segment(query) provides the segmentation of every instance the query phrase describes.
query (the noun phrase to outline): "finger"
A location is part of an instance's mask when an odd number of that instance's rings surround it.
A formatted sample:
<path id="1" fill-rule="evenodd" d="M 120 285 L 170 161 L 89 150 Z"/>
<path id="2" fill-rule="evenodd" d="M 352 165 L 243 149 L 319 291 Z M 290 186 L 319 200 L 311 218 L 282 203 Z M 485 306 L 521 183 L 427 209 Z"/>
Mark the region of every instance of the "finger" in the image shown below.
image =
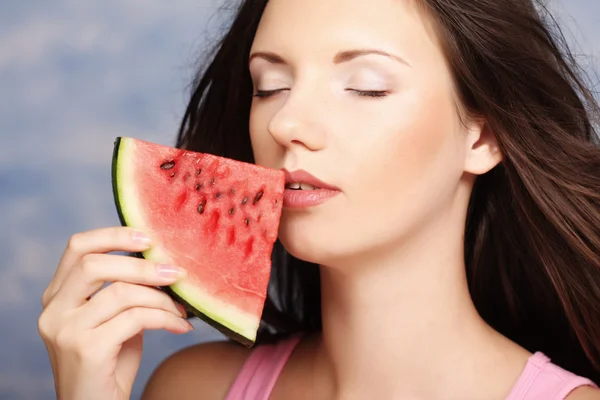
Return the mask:
<path id="1" fill-rule="evenodd" d="M 77 307 L 83 305 L 91 295 L 95 293 L 107 282 L 123 282 L 151 286 L 165 286 L 170 285 L 187 276 L 186 271 L 174 266 L 159 264 L 143 259 L 125 256 L 108 254 L 87 254 L 77 266 L 70 271 L 62 286 L 55 295 L 55 301 L 71 307 Z"/>
<path id="2" fill-rule="evenodd" d="M 185 314 L 167 294 L 157 289 L 151 287 L 121 282 L 116 282 L 101 290 L 88 302 L 79 309 L 81 317 L 78 322 L 83 329 L 93 329 L 113 318 L 126 310 L 137 307 L 160 309 L 171 313 L 178 317 L 185 317 Z"/>
<path id="3" fill-rule="evenodd" d="M 55 273 L 44 294 L 42 300 L 44 308 L 61 286 L 65 278 L 73 267 L 80 261 L 82 257 L 89 253 L 105 253 L 113 251 L 119 251 L 138 252 L 148 249 L 151 243 L 151 239 L 141 232 L 128 227 L 107 227 L 74 234 L 70 239 L 60 261 Z"/>
<path id="4" fill-rule="evenodd" d="M 105 350 L 119 346 L 136 335 L 145 330 L 165 330 L 177 334 L 187 333 L 194 327 L 186 320 L 173 314 L 173 313 L 158 309 L 135 307 L 126 310 L 93 330 L 94 341 L 110 347 Z"/>

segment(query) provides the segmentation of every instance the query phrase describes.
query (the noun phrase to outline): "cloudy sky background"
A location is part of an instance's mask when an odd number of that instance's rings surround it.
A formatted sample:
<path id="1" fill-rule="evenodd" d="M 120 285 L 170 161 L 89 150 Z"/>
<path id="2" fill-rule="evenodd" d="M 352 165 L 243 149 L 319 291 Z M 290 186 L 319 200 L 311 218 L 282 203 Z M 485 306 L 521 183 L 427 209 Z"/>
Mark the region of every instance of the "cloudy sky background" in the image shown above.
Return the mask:
<path id="1" fill-rule="evenodd" d="M 68 238 L 74 232 L 117 224 L 110 186 L 110 160 L 114 136 L 132 136 L 165 144 L 173 144 L 177 124 L 183 110 L 194 64 L 228 15 L 222 0 L 179 0 L 175 2 L 160 0 L 53 0 L 4 0 L 0 14 L 0 222 L 3 228 L 0 235 L 0 399 L 54 399 L 52 376 L 45 349 L 36 332 L 41 293 L 51 277 Z M 576 51 L 585 53 L 584 64 L 591 73 L 599 64 L 589 57 L 600 57 L 600 2 L 596 0 L 553 1 L 553 5 L 567 30 L 567 36 L 577 41 Z M 148 375 L 160 360 L 175 350 L 196 342 L 221 337 L 201 323 L 196 323 L 197 331 L 182 337 L 159 332 L 149 332 L 143 364 L 133 396 L 137 398 Z"/>

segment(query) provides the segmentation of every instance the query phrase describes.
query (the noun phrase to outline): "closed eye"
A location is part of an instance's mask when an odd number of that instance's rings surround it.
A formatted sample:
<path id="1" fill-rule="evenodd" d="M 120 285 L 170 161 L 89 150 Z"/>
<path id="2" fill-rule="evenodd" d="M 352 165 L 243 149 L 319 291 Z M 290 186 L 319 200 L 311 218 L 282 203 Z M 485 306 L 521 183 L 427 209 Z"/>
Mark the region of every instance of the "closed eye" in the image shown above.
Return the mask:
<path id="1" fill-rule="evenodd" d="M 278 93 L 290 89 L 282 88 L 281 89 L 267 90 L 257 90 L 255 94 L 254 93 L 254 97 L 261 98 L 265 98 L 269 97 Z"/>
<path id="2" fill-rule="evenodd" d="M 365 91 L 365 90 L 352 89 L 348 88 L 350 89 L 346 89 L 346 91 L 351 91 L 359 95 L 359 96 L 370 97 L 384 97 L 388 95 L 390 93 L 387 91 L 375 91 L 369 90 Z"/>
<path id="3" fill-rule="evenodd" d="M 353 89 L 346 89 L 346 91 L 352 91 L 360 96 L 367 97 L 385 97 L 390 93 L 387 91 L 369 91 Z M 281 89 L 267 90 L 257 90 L 253 97 L 262 98 L 266 98 L 274 95 L 278 93 L 290 89 L 282 88 Z"/>

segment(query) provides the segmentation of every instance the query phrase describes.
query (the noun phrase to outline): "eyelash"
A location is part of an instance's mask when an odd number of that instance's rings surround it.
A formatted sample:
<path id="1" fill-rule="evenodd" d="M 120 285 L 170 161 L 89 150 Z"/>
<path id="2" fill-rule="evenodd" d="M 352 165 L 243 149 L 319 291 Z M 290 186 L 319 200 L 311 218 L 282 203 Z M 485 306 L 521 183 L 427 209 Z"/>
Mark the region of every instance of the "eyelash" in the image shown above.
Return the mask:
<path id="1" fill-rule="evenodd" d="M 370 97 L 378 98 L 387 96 L 390 93 L 387 91 L 365 91 L 350 89 L 345 89 L 348 91 L 352 91 L 359 95 L 359 96 Z"/>
<path id="2" fill-rule="evenodd" d="M 261 98 L 266 98 L 283 91 L 288 89 L 277 89 L 275 90 L 257 90 L 256 95 L 255 93 L 254 97 Z"/>
<path id="3" fill-rule="evenodd" d="M 353 91 L 358 95 L 362 97 L 368 97 L 379 98 L 387 96 L 390 93 L 387 91 L 364 91 L 352 89 L 346 89 L 346 91 Z M 253 96 L 259 98 L 266 98 L 288 89 L 278 89 L 274 90 L 258 90 Z"/>

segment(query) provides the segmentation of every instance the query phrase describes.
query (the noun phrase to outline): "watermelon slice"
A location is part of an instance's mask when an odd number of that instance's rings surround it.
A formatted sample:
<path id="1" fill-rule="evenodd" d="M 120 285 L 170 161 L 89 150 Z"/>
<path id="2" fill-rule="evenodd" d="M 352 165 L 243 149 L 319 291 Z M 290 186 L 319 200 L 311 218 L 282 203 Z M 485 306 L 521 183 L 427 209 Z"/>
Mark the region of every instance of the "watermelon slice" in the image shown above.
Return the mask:
<path id="1" fill-rule="evenodd" d="M 185 268 L 190 273 L 186 279 L 163 289 L 195 315 L 231 338 L 249 347 L 254 344 L 266 297 L 271 268 L 271 252 L 276 239 L 282 207 L 285 178 L 281 171 L 207 154 L 184 150 L 126 137 L 117 137 L 114 146 L 112 169 L 113 193 L 121 224 L 142 230 L 153 237 L 153 246 L 139 256 L 156 262 L 167 263 Z"/>

